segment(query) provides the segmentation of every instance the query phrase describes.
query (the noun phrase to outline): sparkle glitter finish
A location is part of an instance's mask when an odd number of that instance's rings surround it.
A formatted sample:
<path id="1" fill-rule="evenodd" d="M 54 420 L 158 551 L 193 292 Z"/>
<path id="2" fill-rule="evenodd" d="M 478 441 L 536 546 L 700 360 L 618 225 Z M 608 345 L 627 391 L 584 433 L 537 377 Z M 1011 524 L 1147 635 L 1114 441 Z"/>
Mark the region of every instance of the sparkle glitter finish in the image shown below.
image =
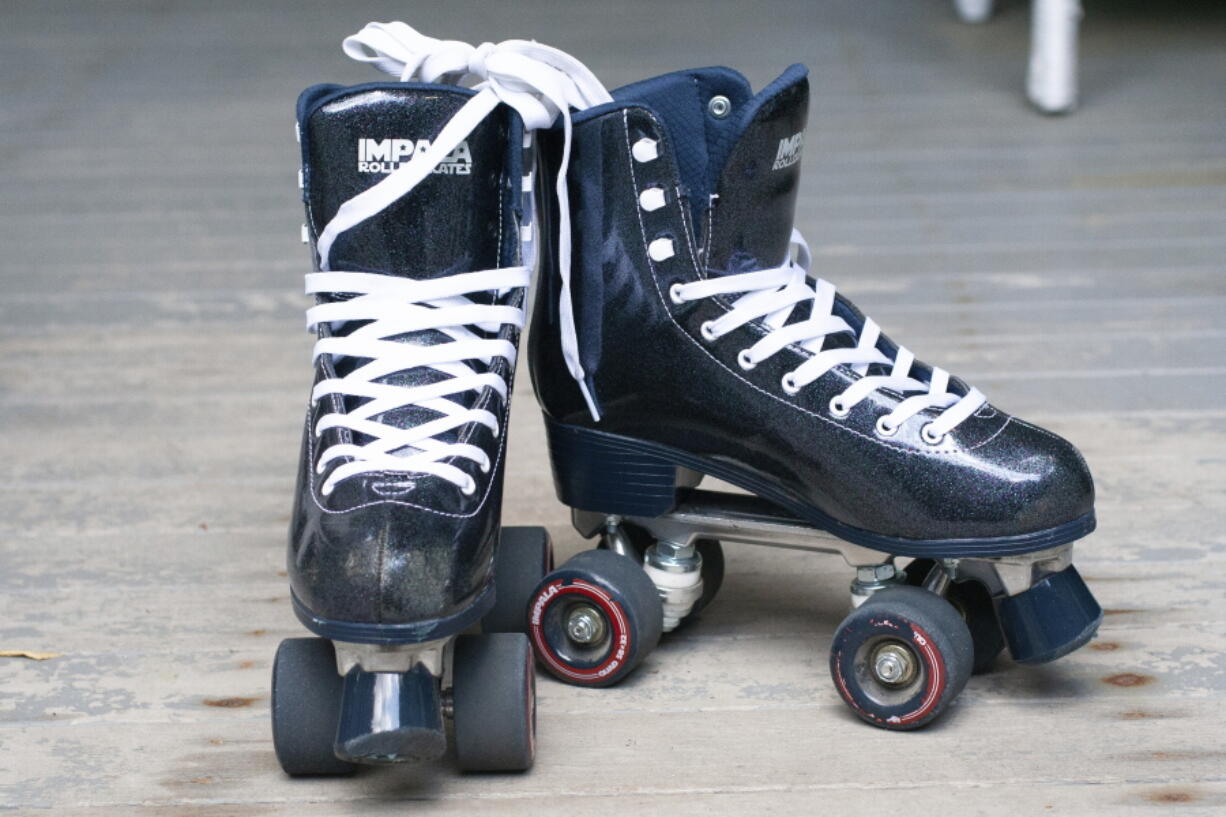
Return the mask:
<path id="1" fill-rule="evenodd" d="M 469 496 L 437 477 L 407 473 L 370 474 L 342 480 L 328 496 L 320 491 L 329 471 L 315 472 L 321 450 L 350 439 L 350 431 L 333 428 L 316 437 L 313 430 L 322 414 L 345 410 L 340 397 L 331 394 L 307 409 L 287 564 L 297 613 L 306 626 L 323 636 L 350 641 L 421 641 L 458 633 L 492 605 L 491 570 L 501 508 L 505 437 L 476 422 L 460 428 L 455 438 L 483 448 L 493 465 L 486 475 L 470 459 L 453 462 L 472 477 L 478 488 Z M 423 278 L 518 264 L 521 135 L 516 114 L 501 106 L 465 140 L 469 160 L 431 175 L 403 199 L 337 238 L 330 265 L 335 270 L 366 271 Z M 385 177 L 358 164 L 365 156 L 394 148 L 394 140 L 402 140 L 403 150 L 434 137 L 472 93 L 460 88 L 398 83 L 340 88 L 326 85 L 306 90 L 299 104 L 308 228 L 312 243 L 343 202 Z M 489 389 L 453 397 L 494 413 L 505 432 L 509 408 Z M 407 427 L 437 415 L 410 405 L 382 422 Z M 409 386 L 439 378 L 430 369 L 395 374 L 395 384 Z M 316 361 L 315 382 L 336 375 L 329 355 Z M 489 365 L 511 383 L 510 364 L 498 357 Z M 427 331 L 403 340 L 427 345 L 440 339 Z M 502 302 L 519 305 L 523 290 L 514 290 Z M 502 336 L 517 344 L 518 332 L 504 326 Z"/>
<path id="2" fill-rule="evenodd" d="M 869 536 L 936 543 L 960 542 L 961 555 L 999 555 L 1002 541 L 1032 541 L 1011 551 L 1048 547 L 1082 537 L 1093 528 L 1093 484 L 1085 461 L 1068 441 L 987 405 L 935 445 L 921 439 L 921 430 L 938 412 L 922 411 L 886 438 L 875 429 L 878 419 L 899 405 L 901 394 L 878 391 L 840 418 L 831 414 L 829 403 L 859 376 L 840 366 L 791 396 L 781 388 L 781 378 L 807 358 L 806 351 L 790 346 L 746 371 L 736 357 L 767 332 L 759 322 L 748 324 L 713 342 L 704 339 L 699 326 L 727 312 L 729 300 L 718 297 L 676 305 L 669 297 L 669 287 L 728 270 L 741 271 L 780 263 L 791 229 L 799 161 L 774 169 L 782 140 L 792 138 L 806 121 L 807 81 L 801 76 L 766 99 L 733 148 L 706 216 L 705 264 L 667 127 L 656 112 L 627 102 L 576 122 L 570 173 L 574 258 L 571 274 L 582 362 L 602 418 L 594 423 L 561 359 L 557 319 L 558 275 L 546 246 L 528 352 L 537 396 L 550 422 L 579 434 L 589 431 L 685 453 L 686 463 L 780 502 L 815 521 L 827 519 Z M 639 193 L 654 185 L 666 190 L 666 206 L 648 212 L 638 206 Z M 676 253 L 661 262 L 650 260 L 646 247 L 659 237 L 672 238 Z M 631 145 L 644 137 L 658 142 L 658 158 L 644 162 L 632 158 Z M 547 156 L 540 189 L 551 189 L 557 138 L 544 140 Z M 584 464 L 554 454 L 557 475 L 582 467 L 618 468 L 616 462 Z M 854 325 L 863 319 L 851 304 L 841 299 L 837 308 Z M 557 240 L 550 227 L 544 228 L 546 242 Z"/>
<path id="3" fill-rule="evenodd" d="M 808 81 L 802 79 L 766 99 L 736 142 L 720 175 L 715 205 L 708 210 L 708 227 L 703 238 L 705 266 L 711 271 L 742 272 L 766 268 L 776 264 L 787 254 L 799 186 L 801 150 L 808 109 Z"/>

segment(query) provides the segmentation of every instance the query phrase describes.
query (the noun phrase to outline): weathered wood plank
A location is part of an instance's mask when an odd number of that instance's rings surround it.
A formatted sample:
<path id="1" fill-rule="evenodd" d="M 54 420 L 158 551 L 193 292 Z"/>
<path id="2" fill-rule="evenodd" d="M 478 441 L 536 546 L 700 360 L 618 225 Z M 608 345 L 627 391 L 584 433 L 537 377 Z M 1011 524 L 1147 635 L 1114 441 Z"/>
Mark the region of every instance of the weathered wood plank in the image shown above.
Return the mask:
<path id="1" fill-rule="evenodd" d="M 104 651 L 88 639 L 56 640 L 52 634 L 7 637 L 8 641 L 61 651 L 59 656 L 45 661 L 6 660 L 0 663 L 0 730 L 40 724 L 61 728 L 102 724 L 208 722 L 214 708 L 245 707 L 266 699 L 273 652 L 280 638 L 307 636 L 278 603 L 267 605 L 235 599 L 229 609 L 253 630 L 233 630 L 200 604 L 204 594 L 173 586 L 160 593 L 130 592 L 130 609 L 162 611 L 165 620 L 140 622 L 129 632 L 116 632 Z M 819 729 L 842 719 L 844 706 L 833 688 L 827 667 L 831 636 L 847 608 L 845 595 L 832 591 L 815 600 L 785 588 L 779 603 L 765 610 L 751 601 L 766 583 L 743 581 L 715 611 L 681 632 L 668 636 L 629 682 L 599 693 L 540 678 L 537 692 L 543 717 L 621 712 L 630 717 L 652 713 L 795 710 Z M 1002 657 L 994 672 L 973 678 L 959 699 L 959 709 L 987 706 L 1102 705 L 1156 707 L 1179 703 L 1214 710 L 1222 706 L 1226 640 L 1195 622 L 1145 624 L 1143 612 L 1127 615 L 1114 612 L 1089 648 L 1048 666 L 1023 668 Z M 746 613 L 771 614 L 775 628 L 739 624 Z M 97 606 L 104 614 L 116 607 L 115 599 L 103 598 Z M 176 591 L 187 598 L 172 604 L 163 599 Z M 1208 593 L 1192 596 L 1202 604 Z"/>
<path id="2" fill-rule="evenodd" d="M 236 802 L 277 805 L 364 798 L 461 799 L 657 796 L 806 791 L 815 796 L 824 791 L 851 788 L 848 781 L 863 781 L 857 788 L 915 789 L 941 785 L 958 788 L 1002 782 L 1040 787 L 1064 784 L 1116 786 L 1139 782 L 1175 788 L 1201 781 L 1220 784 L 1223 747 L 1216 725 L 1203 718 L 1196 704 L 1167 702 L 1157 717 L 1138 717 L 1130 704 L 1081 702 L 1035 707 L 1018 704 L 962 707 L 939 728 L 904 736 L 866 729 L 849 714 L 836 712 L 805 729 L 794 728 L 811 714 L 767 708 L 719 713 L 658 711 L 639 719 L 620 712 L 543 715 L 538 770 L 529 776 L 453 776 L 443 762 L 436 768 L 379 770 L 352 779 L 285 782 L 272 756 L 262 717 L 245 707 L 211 709 L 209 720 L 160 724 L 99 724 L 79 727 L 21 726 L 4 732 L 22 739 L 28 771 L 11 777 L 25 788 L 28 805 L 72 809 L 78 805 Z M 104 794 L 80 797 L 67 784 L 85 774 L 100 775 L 125 753 L 139 756 L 144 773 L 113 778 Z M 964 737 L 968 734 L 991 735 L 996 746 L 1008 747 L 1007 759 Z M 1069 717 L 1094 728 L 1078 732 L 1076 751 L 1069 751 Z M 896 758 L 905 752 L 906 763 L 888 763 L 888 773 L 864 758 Z M 658 753 L 665 746 L 669 763 L 643 764 L 642 753 Z"/>
<path id="3" fill-rule="evenodd" d="M 593 817 L 611 817 L 660 811 L 681 817 L 706 817 L 713 813 L 742 815 L 768 813 L 785 817 L 808 817 L 818 811 L 842 815 L 874 817 L 898 802 L 905 802 L 907 810 L 919 814 L 973 813 L 987 815 L 1042 814 L 1050 813 L 1132 815 L 1154 814 L 1155 808 L 1187 806 L 1203 814 L 1226 808 L 1226 784 L 1201 778 L 1177 779 L 1165 776 L 1141 782 L 1068 781 L 982 784 L 922 783 L 895 786 L 889 783 L 816 785 L 763 784 L 754 792 L 729 787 L 646 794 L 592 794 L 574 790 L 563 795 L 530 793 L 520 796 L 511 791 L 514 781 L 500 794 L 467 797 L 457 790 L 423 791 L 424 785 L 407 780 L 373 794 L 354 784 L 342 783 L 339 792 L 319 795 L 328 802 L 271 801 L 232 803 L 222 798 L 208 799 L 202 791 L 165 804 L 131 803 L 120 806 L 82 807 L 75 810 L 86 817 L 124 817 L 147 814 L 169 817 L 248 817 L 252 815 L 301 815 L 305 817 L 345 817 L 350 814 L 395 817 L 425 808 L 438 815 L 469 815 L 477 808 L 484 815 L 543 814 L 558 809 L 561 800 L 570 808 Z"/>

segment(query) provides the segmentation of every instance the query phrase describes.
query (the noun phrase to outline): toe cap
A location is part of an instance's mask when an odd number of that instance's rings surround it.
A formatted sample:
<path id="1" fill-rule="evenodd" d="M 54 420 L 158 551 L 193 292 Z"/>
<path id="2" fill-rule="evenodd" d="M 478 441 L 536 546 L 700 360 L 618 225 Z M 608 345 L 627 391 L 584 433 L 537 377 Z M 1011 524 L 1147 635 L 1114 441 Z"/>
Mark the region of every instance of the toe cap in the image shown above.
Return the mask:
<path id="1" fill-rule="evenodd" d="M 1084 517 L 1094 510 L 1094 485 L 1087 463 L 1077 449 L 1067 440 L 1032 424 L 1013 418 L 1011 422 L 984 452 L 985 466 L 997 475 L 995 491 L 1002 513 L 999 520 L 1008 527 L 1001 534 L 1012 535 L 1050 529 Z"/>
<path id="2" fill-rule="evenodd" d="M 481 515 L 457 518 L 395 502 L 376 502 L 339 513 L 319 512 L 303 514 L 291 535 L 289 569 L 292 588 L 300 603 L 318 616 L 336 621 L 397 624 L 423 621 L 453 615 L 480 592 L 488 581 L 496 527 Z"/>

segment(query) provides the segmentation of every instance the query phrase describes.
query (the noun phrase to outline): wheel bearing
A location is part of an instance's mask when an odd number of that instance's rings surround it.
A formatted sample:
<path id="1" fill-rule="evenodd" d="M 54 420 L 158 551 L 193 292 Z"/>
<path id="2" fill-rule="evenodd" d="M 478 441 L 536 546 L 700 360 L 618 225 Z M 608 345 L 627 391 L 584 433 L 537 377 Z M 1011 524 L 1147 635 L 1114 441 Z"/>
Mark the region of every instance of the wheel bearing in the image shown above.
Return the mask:
<path id="1" fill-rule="evenodd" d="M 904 687 L 913 682 L 918 673 L 918 664 L 912 651 L 904 644 L 894 641 L 887 641 L 876 647 L 870 657 L 870 661 L 874 679 L 884 685 L 895 688 Z"/>
<path id="2" fill-rule="evenodd" d="M 588 604 L 579 604 L 568 612 L 565 626 L 567 635 L 573 642 L 583 645 L 588 645 L 601 642 L 605 636 L 607 628 L 604 616 L 594 607 Z"/>

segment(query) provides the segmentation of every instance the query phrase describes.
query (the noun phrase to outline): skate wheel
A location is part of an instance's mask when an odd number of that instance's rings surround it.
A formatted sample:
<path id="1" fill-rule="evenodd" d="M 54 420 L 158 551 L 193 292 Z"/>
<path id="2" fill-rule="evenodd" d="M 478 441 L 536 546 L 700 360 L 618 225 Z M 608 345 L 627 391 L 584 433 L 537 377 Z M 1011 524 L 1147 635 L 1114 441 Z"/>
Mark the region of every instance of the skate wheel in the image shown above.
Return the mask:
<path id="1" fill-rule="evenodd" d="M 352 773 L 356 766 L 339 759 L 334 752 L 343 680 L 338 674 L 333 646 L 330 641 L 320 638 L 297 638 L 281 641 L 273 664 L 271 709 L 274 749 L 283 770 L 290 775 L 336 775 Z"/>
<path id="2" fill-rule="evenodd" d="M 482 632 L 523 633 L 527 631 L 529 601 L 541 580 L 553 567 L 552 547 L 548 533 L 542 527 L 508 527 L 502 529 L 498 550 L 495 559 L 495 604 L 482 620 Z"/>
<path id="3" fill-rule="evenodd" d="M 519 771 L 528 769 L 534 761 L 536 716 L 535 701 L 535 676 L 531 647 L 526 636 L 520 632 L 458 636 L 455 643 L 453 666 L 453 703 L 454 739 L 458 765 L 463 771 Z"/>
<path id="4" fill-rule="evenodd" d="M 971 674 L 973 644 L 966 624 L 950 604 L 929 591 L 913 587 L 899 586 L 877 592 L 843 621 L 834 637 L 830 659 L 831 674 L 836 687 L 849 707 L 864 721 L 889 730 L 911 730 L 933 721 L 958 696 Z"/>
<path id="5" fill-rule="evenodd" d="M 702 570 L 703 592 L 689 613 L 681 621 L 680 627 L 693 620 L 715 597 L 722 585 L 725 569 L 725 560 L 721 543 L 717 539 L 703 538 L 695 541 L 695 548 L 702 558 Z M 657 541 L 649 532 L 633 524 L 623 522 L 620 526 L 636 553 L 640 564 L 647 549 Z M 598 549 L 610 549 L 606 538 L 603 534 L 598 545 Z"/>
<path id="6" fill-rule="evenodd" d="M 529 632 L 538 659 L 551 674 L 568 683 L 586 686 L 605 686 L 614 684 L 630 673 L 657 644 L 663 628 L 663 611 L 661 601 L 655 585 L 634 561 L 608 550 L 588 550 L 577 555 L 545 577 L 537 589 L 530 607 Z"/>
<path id="7" fill-rule="evenodd" d="M 981 674 L 991 670 L 997 658 L 1004 648 L 1005 642 L 1000 623 L 991 595 L 981 582 L 973 581 L 951 583 L 944 597 L 964 619 L 971 634 L 974 650 L 972 674 Z M 921 587 L 928 573 L 936 563 L 930 559 L 917 559 L 906 566 L 906 583 L 911 586 Z"/>

